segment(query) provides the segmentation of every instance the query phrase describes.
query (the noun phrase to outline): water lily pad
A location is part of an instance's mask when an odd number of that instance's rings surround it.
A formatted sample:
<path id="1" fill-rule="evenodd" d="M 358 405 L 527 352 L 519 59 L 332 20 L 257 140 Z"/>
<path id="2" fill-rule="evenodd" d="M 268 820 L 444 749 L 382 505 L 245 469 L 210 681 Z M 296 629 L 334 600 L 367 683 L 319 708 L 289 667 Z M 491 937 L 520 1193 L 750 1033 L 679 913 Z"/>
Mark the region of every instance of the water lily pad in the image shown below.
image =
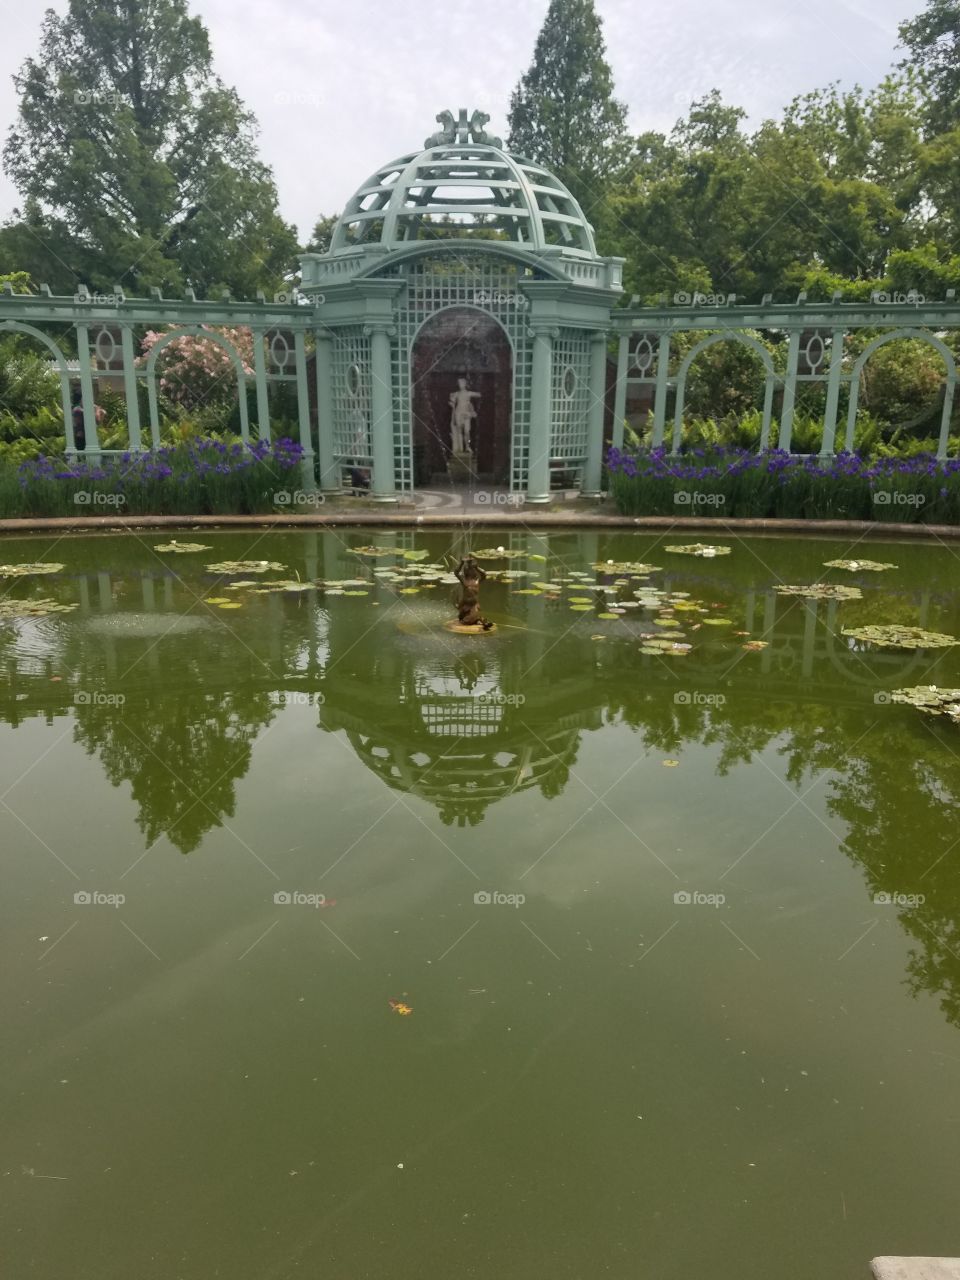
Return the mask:
<path id="1" fill-rule="evenodd" d="M 246 560 L 239 560 L 235 561 L 225 561 L 206 565 L 207 570 L 213 573 L 228 575 L 255 573 L 264 573 L 268 571 L 282 571 L 287 567 L 278 562 Z"/>
<path id="2" fill-rule="evenodd" d="M 589 611 L 593 608 L 592 604 L 574 603 L 569 606 L 572 611 Z"/>
<path id="3" fill-rule="evenodd" d="M 596 562 L 591 567 L 598 571 L 610 574 L 627 574 L 639 577 L 645 577 L 659 571 L 659 567 L 637 562 L 618 562 L 612 561 Z"/>
<path id="4" fill-rule="evenodd" d="M 677 554 L 683 554 L 709 558 L 717 556 L 729 555 L 733 549 L 728 546 L 696 543 L 696 544 L 673 545 L 664 547 L 665 552 Z"/>
<path id="5" fill-rule="evenodd" d="M 960 725 L 960 689 L 952 688 L 939 688 L 935 686 L 918 686 L 896 690 L 891 694 L 891 701 L 908 704 L 927 714 L 945 717 Z"/>
<path id="6" fill-rule="evenodd" d="M 750 652 L 761 651 L 768 647 L 769 642 L 761 640 L 753 640 L 745 643 L 740 647 L 744 650 Z"/>
<path id="7" fill-rule="evenodd" d="M 78 608 L 78 603 L 62 604 L 52 599 L 24 600 L 4 599 L 0 600 L 0 619 L 19 617 L 36 617 L 45 616 L 49 614 L 70 612 Z"/>
<path id="8" fill-rule="evenodd" d="M 424 561 L 430 553 L 426 548 L 422 550 L 406 550 L 401 553 L 404 560 L 411 561 Z"/>
<path id="9" fill-rule="evenodd" d="M 960 644 L 960 640 L 949 635 L 924 630 L 918 627 L 895 625 L 879 625 L 842 629 L 842 635 L 882 647 L 893 647 L 911 650 L 922 649 L 943 648 Z"/>
<path id="10" fill-rule="evenodd" d="M 223 597 L 213 597 L 209 598 L 206 598 L 204 602 L 210 605 L 221 605 L 230 603 L 229 598 Z"/>
<path id="11" fill-rule="evenodd" d="M 371 545 L 350 548 L 351 553 L 357 555 L 367 557 L 377 557 L 396 554 L 396 548 L 376 546 Z"/>
<path id="12" fill-rule="evenodd" d="M 360 597 L 364 597 L 369 595 L 369 592 L 365 590 L 354 589 L 344 591 L 345 596 Z"/>
<path id="13" fill-rule="evenodd" d="M 732 626 L 732 619 L 721 617 L 708 617 L 703 619 L 703 623 L 707 625 L 718 626 Z"/>
<path id="14" fill-rule="evenodd" d="M 224 610 L 233 609 L 239 609 L 243 607 L 241 602 L 224 601 L 218 605 L 219 608 Z"/>
<path id="15" fill-rule="evenodd" d="M 181 543 L 176 540 L 172 540 L 169 544 L 156 544 L 153 549 L 157 552 L 164 553 L 175 553 L 179 554 L 190 553 L 195 553 L 212 549 L 209 545 L 185 542 Z"/>
<path id="16" fill-rule="evenodd" d="M 58 573 L 64 569 L 64 564 L 52 562 L 37 562 L 35 563 L 25 563 L 13 565 L 0 565 L 0 577 L 18 577 Z"/>
<path id="17" fill-rule="evenodd" d="M 419 593 L 420 587 L 406 587 L 399 590 L 399 594 L 415 594 Z"/>
<path id="18" fill-rule="evenodd" d="M 825 567 L 837 568 L 852 571 L 867 571 L 878 572 L 897 568 L 898 566 L 892 563 L 878 562 L 869 559 L 863 560 L 838 559 L 824 562 Z"/>
<path id="19" fill-rule="evenodd" d="M 569 597 L 569 604 L 592 604 L 592 600 L 590 597 L 578 596 L 573 596 Z"/>
<path id="20" fill-rule="evenodd" d="M 794 596 L 817 600 L 822 599 L 848 600 L 862 598 L 862 593 L 859 588 L 823 583 L 815 583 L 806 585 L 779 585 L 774 588 L 777 593 L 781 595 Z"/>
<path id="21" fill-rule="evenodd" d="M 617 620 L 621 615 L 609 612 L 602 612 L 597 615 L 598 618 L 604 620 Z"/>
<path id="22" fill-rule="evenodd" d="M 508 550 L 503 547 L 497 547 L 495 548 L 484 548 L 471 552 L 475 559 L 480 560 L 514 559 L 523 557 L 526 553 L 519 550 Z"/>

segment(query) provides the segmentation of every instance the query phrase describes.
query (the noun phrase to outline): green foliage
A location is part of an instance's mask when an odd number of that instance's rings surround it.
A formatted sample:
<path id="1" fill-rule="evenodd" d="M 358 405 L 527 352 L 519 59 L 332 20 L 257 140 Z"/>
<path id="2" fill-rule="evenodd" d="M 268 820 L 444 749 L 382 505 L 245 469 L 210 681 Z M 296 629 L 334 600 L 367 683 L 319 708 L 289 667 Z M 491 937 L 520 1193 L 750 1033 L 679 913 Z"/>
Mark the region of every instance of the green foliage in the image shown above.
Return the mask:
<path id="1" fill-rule="evenodd" d="M 910 52 L 903 65 L 915 67 L 929 94 L 929 119 L 935 131 L 960 124 L 960 0 L 927 0 L 926 10 L 911 20 L 901 24 L 899 30 L 902 43 Z"/>
<path id="2" fill-rule="evenodd" d="M 188 16 L 185 0 L 151 0 L 145 5 L 123 0 L 71 0 L 65 16 L 47 10 L 37 59 L 28 59 L 15 77 L 21 105 L 4 150 L 5 167 L 26 201 L 21 217 L 0 235 L 0 262 L 29 268 L 34 277 L 71 291 L 76 279 L 108 293 L 118 281 L 128 293 L 144 295 L 151 284 L 176 290 L 189 285 L 202 295 L 224 286 L 241 295 L 279 285 L 296 251 L 296 236 L 278 215 L 272 175 L 256 156 L 254 118 L 213 72 L 208 36 L 200 19 Z"/>
<path id="3" fill-rule="evenodd" d="M 624 164 L 627 154 L 626 107 L 613 97 L 613 77 L 606 59 L 601 24 L 592 0 L 552 0 L 538 36 L 531 65 L 511 94 L 508 147 L 521 155 L 546 165 L 568 186 L 590 219 L 606 182 Z"/>

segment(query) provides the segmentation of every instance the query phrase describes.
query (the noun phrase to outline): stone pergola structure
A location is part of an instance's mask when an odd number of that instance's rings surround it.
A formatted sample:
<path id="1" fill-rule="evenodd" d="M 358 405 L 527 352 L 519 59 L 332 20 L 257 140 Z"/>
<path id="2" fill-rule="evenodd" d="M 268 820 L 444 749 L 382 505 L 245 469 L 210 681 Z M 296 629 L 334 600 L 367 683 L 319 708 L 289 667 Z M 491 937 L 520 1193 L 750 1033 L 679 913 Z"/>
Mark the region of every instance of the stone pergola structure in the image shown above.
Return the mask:
<path id="1" fill-rule="evenodd" d="M 60 376 L 66 446 L 75 454 L 70 387 L 79 382 L 88 457 L 100 457 L 93 382 L 111 379 L 128 404 L 128 450 L 156 449 L 161 438 L 158 368 L 165 348 L 180 334 L 203 335 L 224 348 L 236 372 L 241 439 L 270 439 L 270 387 L 286 382 L 294 393 L 305 486 L 338 493 L 358 469 L 368 475 L 373 498 L 392 503 L 446 465 L 451 451 L 450 397 L 462 375 L 476 394 L 476 459 L 468 483 L 506 487 L 531 503 L 546 503 L 553 487 L 574 487 L 587 496 L 600 492 L 605 440 L 622 446 L 628 391 L 642 389 L 652 403 L 651 444 L 676 451 L 682 446 L 687 374 L 696 355 L 719 341 L 737 341 L 757 351 L 766 371 L 760 447 L 790 448 L 797 392 L 807 382 L 827 384 L 821 455 L 854 447 L 860 373 L 873 350 L 897 338 L 918 338 L 938 350 L 945 368 L 937 454 L 947 457 L 957 372 L 955 357 L 943 337 L 960 327 L 960 307 L 951 290 L 943 301 L 879 293 L 871 302 L 775 303 L 769 294 L 757 305 L 739 305 L 734 298 L 677 295 L 672 305 L 622 307 L 622 259 L 598 255 L 591 227 L 573 196 L 549 169 L 511 153 L 485 129 L 486 114 L 439 113 L 439 128 L 422 147 L 377 169 L 347 201 L 326 253 L 302 256 L 300 289 L 253 301 L 184 299 L 127 298 L 119 286 L 106 295 L 81 287 L 73 297 L 54 297 L 44 285 L 37 296 L 0 292 L 0 332 L 25 332 L 47 350 Z M 240 352 L 216 328 L 248 327 L 253 333 L 253 369 L 245 369 Z M 755 331 L 784 337 L 787 367 L 779 372 Z M 877 332 L 855 361 L 844 350 L 844 339 L 862 329 Z M 608 355 L 617 350 L 612 424 L 606 409 Z M 683 331 L 703 334 L 680 361 L 672 338 Z M 147 329 L 168 329 L 143 359 L 138 340 Z M 253 424 L 246 399 L 250 384 L 255 390 Z M 843 389 L 848 392 L 845 424 L 839 421 Z M 78 361 L 68 361 L 63 349 L 76 346 Z M 780 424 L 776 440 L 770 439 L 775 410 Z"/>

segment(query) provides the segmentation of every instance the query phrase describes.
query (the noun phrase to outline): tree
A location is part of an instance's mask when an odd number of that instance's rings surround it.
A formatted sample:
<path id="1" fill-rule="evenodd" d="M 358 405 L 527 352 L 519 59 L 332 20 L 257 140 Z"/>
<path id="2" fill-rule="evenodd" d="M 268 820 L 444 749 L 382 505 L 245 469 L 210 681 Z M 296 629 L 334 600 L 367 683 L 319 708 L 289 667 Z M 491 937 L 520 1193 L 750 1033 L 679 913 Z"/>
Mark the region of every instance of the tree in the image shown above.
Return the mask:
<path id="1" fill-rule="evenodd" d="M 606 59 L 601 24 L 592 0 L 551 0 L 529 70 L 522 76 L 510 99 L 508 148 L 523 156 L 546 165 L 566 184 L 588 214 L 601 198 L 608 181 L 625 161 L 629 147 L 626 131 L 626 107 L 613 97 L 613 77 Z"/>
<path id="2" fill-rule="evenodd" d="M 929 96 L 928 115 L 933 132 L 945 131 L 960 124 L 960 0 L 927 0 L 927 9 L 913 19 L 900 24 L 899 31 L 902 43 L 909 51 L 909 55 L 900 65 L 915 68 Z"/>
<path id="3" fill-rule="evenodd" d="M 46 12 L 38 58 L 28 59 L 14 79 L 21 97 L 18 121 L 11 128 L 4 152 L 5 168 L 25 200 L 25 210 L 4 232 L 4 241 L 27 249 L 29 257 L 17 263 L 37 274 L 35 259 L 46 256 L 65 274 L 108 292 L 118 282 L 129 293 L 144 293 L 150 284 L 177 289 L 189 285 L 202 294 L 223 286 L 242 296 L 278 286 L 296 252 L 296 233 L 280 219 L 272 174 L 257 158 L 254 120 L 234 92 L 213 75 L 208 35 L 200 19 L 188 16 L 185 0 L 71 0 L 66 15 Z"/>
<path id="4" fill-rule="evenodd" d="M 340 215 L 335 214 L 331 215 L 321 215 L 316 221 L 308 243 L 303 250 L 304 253 L 326 254 L 330 248 L 333 232 Z"/>

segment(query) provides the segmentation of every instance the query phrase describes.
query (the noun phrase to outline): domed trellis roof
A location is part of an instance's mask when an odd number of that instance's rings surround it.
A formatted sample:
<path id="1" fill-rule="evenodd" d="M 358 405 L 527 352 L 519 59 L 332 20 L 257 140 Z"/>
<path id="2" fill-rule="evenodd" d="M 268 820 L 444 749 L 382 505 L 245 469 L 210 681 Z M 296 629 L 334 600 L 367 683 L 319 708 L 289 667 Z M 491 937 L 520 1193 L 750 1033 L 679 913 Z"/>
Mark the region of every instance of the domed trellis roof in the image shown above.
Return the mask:
<path id="1" fill-rule="evenodd" d="M 575 198 L 556 176 L 542 166 L 504 151 L 502 141 L 484 131 L 488 115 L 475 110 L 468 121 L 466 110 L 461 107 L 458 122 L 448 110 L 436 117 L 442 128 L 425 141 L 425 150 L 406 155 L 378 169 L 349 199 L 335 227 L 330 246 L 331 253 L 365 244 L 394 248 L 418 241 L 454 239 L 487 239 L 536 251 L 555 246 L 584 257 L 597 258 L 592 230 Z"/>

